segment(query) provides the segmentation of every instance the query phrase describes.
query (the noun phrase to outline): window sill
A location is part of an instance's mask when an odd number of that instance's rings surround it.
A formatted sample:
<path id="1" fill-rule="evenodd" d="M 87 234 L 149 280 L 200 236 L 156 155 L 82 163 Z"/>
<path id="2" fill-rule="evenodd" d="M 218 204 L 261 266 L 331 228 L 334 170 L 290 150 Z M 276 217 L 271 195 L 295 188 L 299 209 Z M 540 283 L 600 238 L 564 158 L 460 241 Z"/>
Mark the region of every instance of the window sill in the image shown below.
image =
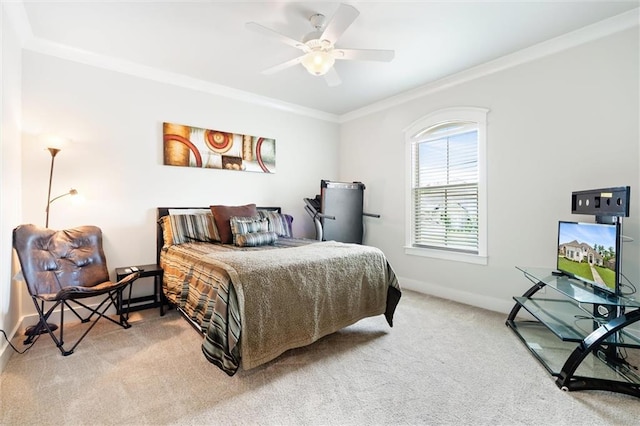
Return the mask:
<path id="1" fill-rule="evenodd" d="M 446 260 L 469 263 L 481 265 L 488 265 L 488 257 L 472 254 L 455 252 L 451 251 L 432 249 L 411 247 L 405 246 L 405 254 L 432 258 Z"/>

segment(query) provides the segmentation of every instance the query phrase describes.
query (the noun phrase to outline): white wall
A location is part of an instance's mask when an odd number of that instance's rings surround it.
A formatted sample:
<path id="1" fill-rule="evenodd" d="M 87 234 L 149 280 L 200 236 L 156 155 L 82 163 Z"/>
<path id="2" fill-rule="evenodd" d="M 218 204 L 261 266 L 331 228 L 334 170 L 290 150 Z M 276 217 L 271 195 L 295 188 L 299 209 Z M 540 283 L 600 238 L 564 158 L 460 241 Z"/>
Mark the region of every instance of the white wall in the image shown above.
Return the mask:
<path id="1" fill-rule="evenodd" d="M 320 179 L 358 180 L 366 183 L 365 211 L 382 214 L 381 219 L 365 218 L 365 243 L 383 248 L 405 287 L 503 311 L 512 307 L 511 296 L 521 294 L 530 284 L 515 270 L 514 265 L 554 266 L 557 220 L 583 218 L 570 215 L 570 195 L 573 190 L 631 185 L 631 217 L 625 220 L 625 233 L 636 240 L 624 246 L 623 272 L 637 284 L 640 280 L 639 231 L 639 142 L 638 27 L 538 60 L 431 93 L 377 113 L 338 124 L 86 65 L 24 50 L 21 64 L 19 46 L 3 20 L 2 206 L 0 300 L 0 326 L 14 328 L 22 315 L 32 316 L 33 307 L 22 286 L 10 282 L 9 265 L 10 230 L 18 223 L 44 224 L 50 156 L 36 135 L 49 132 L 72 140 L 56 158 L 53 196 L 77 187 L 86 201 L 77 207 L 67 197 L 52 205 L 50 226 L 57 229 L 89 223 L 102 227 L 110 267 L 155 261 L 155 208 L 159 206 L 257 203 L 281 206 L 295 216 L 294 231 L 297 236 L 314 236 L 311 219 L 304 213 L 302 198 L 317 194 Z M 436 109 L 458 105 L 489 107 L 488 127 L 489 265 L 482 266 L 404 255 L 405 213 L 404 127 Z M 162 166 L 162 125 L 164 121 L 270 137 L 277 139 L 277 173 L 273 175 Z M 22 84 L 22 98 L 15 90 Z"/>
<path id="2" fill-rule="evenodd" d="M 16 271 L 13 264 L 12 251 L 12 229 L 20 222 L 21 186 L 20 122 L 21 106 L 21 50 L 19 38 L 9 19 L 4 3 L 0 6 L 1 52 L 0 81 L 1 86 L 0 182 L 1 187 L 0 206 L 0 328 L 6 331 L 10 336 L 14 334 L 18 325 L 20 312 L 20 282 L 11 281 Z M 11 352 L 3 337 L 0 337 L 0 372 L 8 360 Z"/>
<path id="3" fill-rule="evenodd" d="M 362 180 L 367 186 L 365 193 L 367 210 L 382 215 L 381 219 L 366 219 L 366 243 L 380 247 L 386 254 L 406 287 L 505 312 L 512 306 L 511 296 L 522 294 L 531 284 L 514 269 L 515 265 L 555 267 L 557 220 L 578 220 L 593 221 L 593 217 L 571 215 L 571 191 L 631 185 L 631 215 L 624 220 L 624 233 L 636 241 L 623 245 L 623 271 L 636 285 L 640 284 L 640 181 L 638 169 L 639 147 L 639 35 L 637 26 L 632 29 L 531 62 L 441 90 L 380 112 L 346 122 L 341 127 L 340 180 Z M 419 118 L 436 110 L 453 106 L 476 106 L 489 108 L 488 123 L 488 266 L 483 266 L 405 255 L 405 157 L 403 129 Z"/>
<path id="4" fill-rule="evenodd" d="M 337 124 L 262 107 L 106 70 L 25 50 L 23 57 L 23 199 L 23 222 L 44 225 L 50 157 L 37 136 L 41 133 L 52 133 L 72 140 L 56 157 L 52 196 L 64 193 L 74 186 L 84 197 L 84 203 L 76 207 L 69 196 L 52 204 L 49 227 L 58 229 L 86 224 L 100 225 L 104 234 L 105 250 L 111 272 L 116 267 L 134 264 L 155 263 L 156 206 L 208 206 L 212 204 L 241 204 L 254 202 L 260 205 L 276 205 L 294 216 L 294 235 L 313 237 L 315 232 L 311 218 L 304 212 L 303 198 L 315 195 L 319 190 L 321 179 L 335 179 L 338 175 L 336 162 L 339 131 Z M 270 174 L 164 166 L 162 156 L 162 125 L 164 121 L 227 131 L 275 138 L 277 146 L 277 173 Z M 24 314 L 33 311 L 26 301 L 23 305 Z"/>

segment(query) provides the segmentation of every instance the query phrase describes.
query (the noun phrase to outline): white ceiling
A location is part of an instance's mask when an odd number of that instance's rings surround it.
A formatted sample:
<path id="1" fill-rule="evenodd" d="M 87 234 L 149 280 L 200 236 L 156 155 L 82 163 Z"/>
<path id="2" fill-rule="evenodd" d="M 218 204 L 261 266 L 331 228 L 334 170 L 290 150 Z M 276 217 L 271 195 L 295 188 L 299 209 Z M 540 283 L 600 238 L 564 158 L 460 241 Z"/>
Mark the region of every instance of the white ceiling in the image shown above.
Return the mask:
<path id="1" fill-rule="evenodd" d="M 639 7 L 640 1 L 542 1 L 528 2 L 505 0 L 497 2 L 475 1 L 350 1 L 361 13 L 336 44 L 338 48 L 395 49 L 395 58 L 391 63 L 337 61 L 335 67 L 342 81 L 340 86 L 329 88 L 323 78 L 311 76 L 300 64 L 273 75 L 262 75 L 261 70 L 299 56 L 300 51 L 278 41 L 247 30 L 244 23 L 253 21 L 299 40 L 313 29 L 307 19 L 314 13 L 322 13 L 330 19 L 340 2 L 316 1 L 295 2 L 283 1 L 223 1 L 171 2 L 155 0 L 117 1 L 37 1 L 23 0 L 32 38 L 99 55 L 107 60 L 124 61 L 251 93 L 330 114 L 341 115 L 476 66 Z"/>

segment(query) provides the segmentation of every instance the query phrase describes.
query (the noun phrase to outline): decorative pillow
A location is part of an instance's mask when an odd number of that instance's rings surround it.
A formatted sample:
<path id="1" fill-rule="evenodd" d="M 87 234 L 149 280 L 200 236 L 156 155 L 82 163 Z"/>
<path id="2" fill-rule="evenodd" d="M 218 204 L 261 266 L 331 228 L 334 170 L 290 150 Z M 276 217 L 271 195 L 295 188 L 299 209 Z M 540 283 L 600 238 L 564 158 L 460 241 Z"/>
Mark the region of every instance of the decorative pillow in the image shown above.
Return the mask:
<path id="1" fill-rule="evenodd" d="M 168 214 L 171 215 L 175 215 L 196 214 L 211 214 L 211 213 L 210 209 L 192 208 L 169 208 L 168 210 Z"/>
<path id="2" fill-rule="evenodd" d="M 272 244 L 277 241 L 278 237 L 274 232 L 252 232 L 254 233 L 239 234 L 235 236 L 235 245 L 242 247 L 253 247 Z"/>
<path id="3" fill-rule="evenodd" d="M 293 218 L 291 215 L 279 213 L 274 211 L 264 210 L 258 210 L 259 216 L 267 219 L 269 223 L 269 231 L 274 232 L 280 237 L 286 237 L 291 238 L 293 237 L 292 226 Z"/>
<path id="4" fill-rule="evenodd" d="M 258 214 L 255 203 L 242 206 L 232 206 L 214 205 L 210 206 L 212 214 L 213 214 L 221 242 L 225 244 L 231 244 L 233 241 L 233 236 L 230 225 L 230 218 L 235 216 L 238 217 L 253 217 L 258 216 Z"/>
<path id="5" fill-rule="evenodd" d="M 170 220 L 170 216 L 162 216 L 158 221 L 162 228 L 163 242 L 163 249 L 173 245 L 173 234 Z"/>
<path id="6" fill-rule="evenodd" d="M 236 235 L 257 232 L 269 232 L 269 221 L 265 218 L 260 218 L 259 216 L 251 217 L 237 217 L 235 216 L 230 218 L 230 225 L 232 233 L 235 239 Z"/>
<path id="7" fill-rule="evenodd" d="M 196 241 L 205 242 L 210 242 L 221 241 L 212 214 L 181 214 L 179 215 L 172 215 L 161 217 L 161 224 L 163 229 L 164 247 Z"/>

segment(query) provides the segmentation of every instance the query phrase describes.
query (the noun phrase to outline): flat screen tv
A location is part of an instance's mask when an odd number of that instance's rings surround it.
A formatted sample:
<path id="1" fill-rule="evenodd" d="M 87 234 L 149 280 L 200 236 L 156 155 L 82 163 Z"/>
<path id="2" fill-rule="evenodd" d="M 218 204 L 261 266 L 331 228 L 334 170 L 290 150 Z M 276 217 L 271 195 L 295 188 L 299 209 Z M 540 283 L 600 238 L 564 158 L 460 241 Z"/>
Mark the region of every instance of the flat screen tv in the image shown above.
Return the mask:
<path id="1" fill-rule="evenodd" d="M 560 221 L 558 229 L 558 246 L 557 269 L 567 275 L 618 295 L 619 259 L 619 226 L 615 224 L 604 224 Z"/>

